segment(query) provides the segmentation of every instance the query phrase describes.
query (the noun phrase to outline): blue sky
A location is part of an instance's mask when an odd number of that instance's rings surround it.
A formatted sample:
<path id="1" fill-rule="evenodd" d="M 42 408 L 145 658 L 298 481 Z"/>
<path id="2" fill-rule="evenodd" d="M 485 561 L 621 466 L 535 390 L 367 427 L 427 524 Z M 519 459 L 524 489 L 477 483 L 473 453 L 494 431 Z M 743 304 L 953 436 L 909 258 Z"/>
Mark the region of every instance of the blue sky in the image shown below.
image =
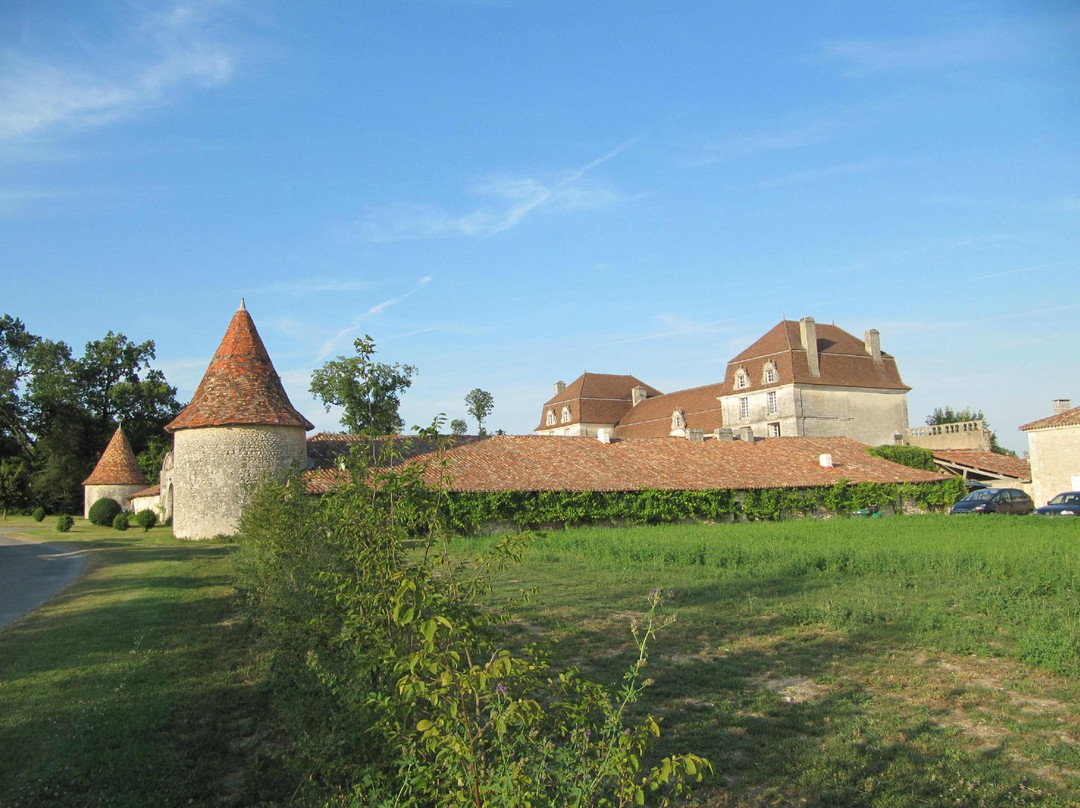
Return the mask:
<path id="1" fill-rule="evenodd" d="M 80 347 L 110 330 L 157 342 L 157 364 L 188 399 L 243 296 L 293 401 L 322 430 L 338 425 L 307 393 L 311 371 L 369 332 L 382 360 L 419 366 L 401 413 L 411 425 L 465 415 L 464 394 L 479 386 L 495 396 L 489 427 L 523 434 L 536 427 L 553 382 L 592 372 L 631 373 L 665 392 L 720 380 L 727 361 L 782 318 L 814 317 L 857 334 L 876 327 L 908 385 L 912 425 L 937 406 L 982 408 L 1007 447 L 1025 450 L 1020 424 L 1050 414 L 1052 398 L 1080 400 L 1077 271 L 1080 266 L 1080 9 L 1071 2 L 703 2 L 432 0 L 308 4 L 214 0 L 183 2 L 6 0 L 0 7 L 0 311 L 22 318 L 32 332 Z"/>

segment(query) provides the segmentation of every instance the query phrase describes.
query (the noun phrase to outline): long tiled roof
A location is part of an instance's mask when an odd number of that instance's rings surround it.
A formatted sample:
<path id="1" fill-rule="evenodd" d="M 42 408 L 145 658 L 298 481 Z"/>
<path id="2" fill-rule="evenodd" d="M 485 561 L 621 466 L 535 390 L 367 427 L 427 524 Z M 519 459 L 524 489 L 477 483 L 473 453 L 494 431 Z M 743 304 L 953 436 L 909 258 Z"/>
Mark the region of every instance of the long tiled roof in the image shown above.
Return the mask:
<path id="1" fill-rule="evenodd" d="M 127 437 L 121 428 L 117 428 L 105 450 L 90 476 L 84 481 L 82 485 L 148 485 L 149 481 L 139 466 Z"/>
<path id="2" fill-rule="evenodd" d="M 750 489 L 777 487 L 803 488 L 831 485 L 841 479 L 857 482 L 895 483 L 918 482 L 945 479 L 944 475 L 903 466 L 871 456 L 866 446 L 846 438 L 777 438 L 755 443 L 708 440 L 698 444 L 682 438 L 653 438 L 616 440 L 606 445 L 592 438 L 559 437 L 528 435 L 462 439 L 445 453 L 451 490 L 460 492 L 529 491 L 604 491 Z M 315 462 L 315 469 L 309 473 L 309 492 L 321 493 L 332 489 L 343 477 L 332 458 L 331 442 L 346 448 L 349 440 L 346 436 L 319 436 L 309 441 L 309 454 Z M 831 454 L 834 466 L 825 469 L 819 463 L 821 454 Z M 314 447 L 321 440 L 327 445 Z"/>
<path id="3" fill-rule="evenodd" d="M 986 451 L 972 450 L 935 450 L 933 454 L 935 459 L 948 464 L 967 467 L 975 471 L 1010 477 L 1024 481 L 1031 481 L 1031 470 L 1029 461 L 1018 458 Z"/>
<path id="4" fill-rule="evenodd" d="M 879 389 L 910 390 L 901 380 L 894 358 L 883 351 L 878 363 L 866 352 L 865 342 L 834 325 L 822 323 L 815 323 L 820 375 L 816 377 L 811 375 L 806 350 L 802 347 L 799 321 L 783 320 L 729 362 L 725 381 L 729 391 L 734 391 L 734 376 L 739 367 L 745 366 L 749 374 L 750 384 L 748 390 L 775 385 L 762 385 L 761 370 L 765 361 L 771 360 L 777 365 L 778 377 L 776 384 L 801 384 Z"/>
<path id="5" fill-rule="evenodd" d="M 1038 420 L 1029 423 L 1019 427 L 1020 430 L 1028 431 L 1070 426 L 1080 426 L 1080 407 L 1076 407 L 1060 413 Z"/>
<path id="6" fill-rule="evenodd" d="M 212 426 L 239 425 L 267 425 L 301 427 L 307 430 L 315 428 L 290 402 L 249 313 L 241 306 L 234 316 L 191 402 L 172 422 L 165 427 L 167 431 Z"/>
<path id="7" fill-rule="evenodd" d="M 632 407 L 632 389 L 639 386 L 644 387 L 648 397 L 661 395 L 660 391 L 648 385 L 631 375 L 601 374 L 586 372 L 572 382 L 561 392 L 545 402 L 538 430 L 552 428 L 546 421 L 546 413 L 554 407 L 557 421 L 556 425 L 562 426 L 562 406 L 570 406 L 571 420 L 565 423 L 614 424 Z"/>

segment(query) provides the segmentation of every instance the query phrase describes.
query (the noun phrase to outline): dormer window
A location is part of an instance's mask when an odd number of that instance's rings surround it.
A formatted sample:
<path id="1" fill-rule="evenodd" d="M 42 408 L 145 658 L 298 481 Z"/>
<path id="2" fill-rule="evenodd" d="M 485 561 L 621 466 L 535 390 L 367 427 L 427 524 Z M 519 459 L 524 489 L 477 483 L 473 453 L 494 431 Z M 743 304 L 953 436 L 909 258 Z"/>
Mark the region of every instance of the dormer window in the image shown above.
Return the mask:
<path id="1" fill-rule="evenodd" d="M 778 379 L 778 375 L 776 365 L 770 361 L 765 363 L 763 371 L 763 384 L 771 384 L 776 383 Z"/>
<path id="2" fill-rule="evenodd" d="M 548 410 L 546 417 L 546 426 L 554 426 L 556 423 L 556 418 L 554 410 Z"/>
<path id="3" fill-rule="evenodd" d="M 750 383 L 749 375 L 744 367 L 740 367 L 735 373 L 735 389 L 741 390 L 749 387 Z"/>
<path id="4" fill-rule="evenodd" d="M 570 408 L 568 406 L 564 406 L 562 410 L 562 418 L 561 416 L 562 423 L 569 423 L 572 417 Z"/>

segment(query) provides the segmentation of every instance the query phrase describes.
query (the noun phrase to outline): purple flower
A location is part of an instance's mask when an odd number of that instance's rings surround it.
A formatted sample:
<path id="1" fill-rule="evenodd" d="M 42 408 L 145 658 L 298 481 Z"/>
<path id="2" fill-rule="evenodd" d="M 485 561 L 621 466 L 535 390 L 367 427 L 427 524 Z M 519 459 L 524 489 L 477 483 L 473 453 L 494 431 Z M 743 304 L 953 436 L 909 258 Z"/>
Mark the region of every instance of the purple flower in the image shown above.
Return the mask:
<path id="1" fill-rule="evenodd" d="M 497 692 L 504 696 L 507 695 L 508 691 L 507 687 L 501 682 L 496 685 Z"/>

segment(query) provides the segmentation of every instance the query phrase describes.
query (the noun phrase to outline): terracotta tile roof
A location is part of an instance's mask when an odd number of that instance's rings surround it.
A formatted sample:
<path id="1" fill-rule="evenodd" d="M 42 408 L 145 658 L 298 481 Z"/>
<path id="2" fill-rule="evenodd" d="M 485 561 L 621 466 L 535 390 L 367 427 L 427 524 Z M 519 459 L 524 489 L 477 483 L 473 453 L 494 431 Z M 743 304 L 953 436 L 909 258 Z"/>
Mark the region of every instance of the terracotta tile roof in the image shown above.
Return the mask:
<path id="1" fill-rule="evenodd" d="M 630 409 L 617 424 L 614 434 L 616 438 L 663 436 L 669 434 L 671 416 L 675 408 L 682 408 L 686 417 L 686 426 L 690 429 L 700 429 L 707 434 L 723 426 L 720 396 L 724 395 L 725 387 L 722 382 L 661 395 L 646 399 Z"/>
<path id="2" fill-rule="evenodd" d="M 154 485 L 140 490 L 128 495 L 127 500 L 129 501 L 136 498 L 153 497 L 161 496 L 160 485 Z"/>
<path id="3" fill-rule="evenodd" d="M 91 475 L 83 481 L 83 485 L 148 485 L 149 481 L 139 466 L 129 442 L 121 428 L 117 428 Z"/>
<path id="4" fill-rule="evenodd" d="M 660 391 L 630 375 L 602 374 L 586 372 L 571 383 L 559 394 L 545 402 L 537 430 L 551 429 L 546 419 L 548 410 L 554 408 L 556 417 L 556 426 L 582 423 L 615 424 L 632 406 L 632 388 L 639 386 L 644 387 L 648 397 L 661 395 Z M 567 422 L 562 421 L 562 406 L 570 406 L 571 420 Z"/>
<path id="5" fill-rule="evenodd" d="M 973 470 L 990 474 L 1010 477 L 1024 481 L 1031 481 L 1031 470 L 1029 461 L 1018 458 L 986 451 L 970 450 L 937 450 L 933 452 L 935 460 L 940 460 L 946 463 L 967 467 Z"/>
<path id="6" fill-rule="evenodd" d="M 1080 426 L 1080 407 L 1076 407 L 1060 413 L 1038 420 L 1029 423 L 1019 427 L 1020 430 L 1026 431 L 1047 429 L 1070 426 Z"/>
<path id="7" fill-rule="evenodd" d="M 489 492 L 507 490 L 536 491 L 603 491 L 749 489 L 776 487 L 802 488 L 830 485 L 843 478 L 857 482 L 904 483 L 947 479 L 943 474 L 913 469 L 870 456 L 866 446 L 846 438 L 779 438 L 753 443 L 710 440 L 696 444 L 682 438 L 654 438 L 617 440 L 605 445 L 592 438 L 562 437 L 527 435 L 464 439 L 445 454 L 449 462 L 450 488 L 454 491 Z M 329 491 L 340 477 L 335 465 L 328 468 L 317 461 L 315 470 L 309 473 L 309 491 L 316 493 Z M 832 454 L 834 467 L 825 469 L 818 463 L 821 454 Z"/>
<path id="8" fill-rule="evenodd" d="M 800 322 L 783 320 L 745 350 L 729 362 L 725 379 L 729 392 L 735 393 L 734 376 L 739 367 L 745 366 L 749 374 L 750 385 L 742 390 L 761 389 L 794 382 L 801 384 L 881 389 L 910 390 L 901 380 L 894 357 L 882 351 L 882 362 L 876 362 L 866 351 L 865 342 L 834 325 L 822 323 L 815 323 L 819 361 L 820 377 L 813 377 L 810 372 L 806 351 L 801 344 Z M 777 364 L 778 378 L 776 384 L 762 384 L 762 368 L 766 360 L 771 360 Z"/>
<path id="9" fill-rule="evenodd" d="M 290 402 L 249 313 L 241 306 L 234 316 L 191 402 L 165 429 L 170 432 L 180 429 L 230 425 L 268 425 L 301 427 L 307 430 L 315 428 Z"/>

